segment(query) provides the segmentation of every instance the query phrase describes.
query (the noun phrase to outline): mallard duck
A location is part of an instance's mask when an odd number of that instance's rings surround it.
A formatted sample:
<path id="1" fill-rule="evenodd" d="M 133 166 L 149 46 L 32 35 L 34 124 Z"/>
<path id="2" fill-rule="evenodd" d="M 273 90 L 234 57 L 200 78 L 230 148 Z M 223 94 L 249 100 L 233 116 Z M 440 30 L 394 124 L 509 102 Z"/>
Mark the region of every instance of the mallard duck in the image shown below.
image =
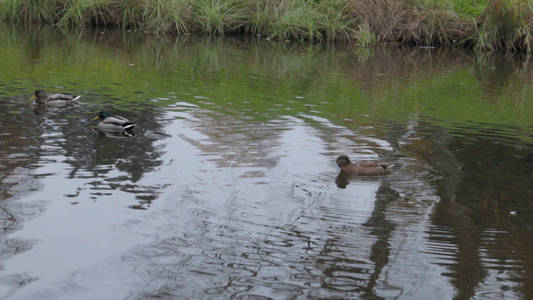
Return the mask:
<path id="1" fill-rule="evenodd" d="M 112 116 L 106 111 L 100 111 L 97 116 L 92 119 L 95 120 L 101 120 L 98 125 L 98 129 L 105 132 L 121 132 L 131 130 L 135 127 L 135 123 L 123 117 L 119 116 Z"/>
<path id="2" fill-rule="evenodd" d="M 341 168 L 342 171 L 349 174 L 360 175 L 383 175 L 391 173 L 391 168 L 395 165 L 379 161 L 371 160 L 367 160 L 359 161 L 352 163 L 349 158 L 345 155 L 340 155 L 336 160 L 337 165 Z"/>
<path id="3" fill-rule="evenodd" d="M 33 97 L 32 95 L 32 100 L 34 100 L 36 104 L 57 105 L 65 105 L 69 104 L 73 101 L 79 100 L 78 99 L 82 96 L 76 95 L 78 96 L 67 94 L 53 94 L 47 95 L 45 91 L 41 89 L 39 89 L 35 91 Z"/>

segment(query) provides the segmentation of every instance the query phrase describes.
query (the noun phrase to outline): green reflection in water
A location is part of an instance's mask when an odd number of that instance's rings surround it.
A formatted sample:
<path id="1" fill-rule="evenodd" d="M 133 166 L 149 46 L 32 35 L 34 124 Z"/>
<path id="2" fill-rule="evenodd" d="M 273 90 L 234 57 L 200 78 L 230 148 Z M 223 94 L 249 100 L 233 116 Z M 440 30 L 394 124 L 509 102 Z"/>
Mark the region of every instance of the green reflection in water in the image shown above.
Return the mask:
<path id="1" fill-rule="evenodd" d="M 83 32 L 64 36 L 48 29 L 35 29 L 22 33 L 3 28 L 2 32 L 0 56 L 10 58 L 1 60 L 2 75 L 1 80 L 8 84 L 14 80 L 22 83 L 28 95 L 37 87 L 81 93 L 94 105 L 101 106 L 111 105 L 121 109 L 139 109 L 137 104 L 165 107 L 179 100 L 222 110 L 230 114 L 245 115 L 259 121 L 275 119 L 283 115 L 312 114 L 350 126 L 370 125 L 379 126 L 381 120 L 404 123 L 408 119 L 421 119 L 446 127 L 457 127 L 469 132 L 490 128 L 525 139 L 531 139 L 527 132 L 533 125 L 533 103 L 530 96 L 531 82 L 527 59 L 523 57 L 477 57 L 469 53 L 422 49 L 396 49 L 380 50 L 338 49 L 312 45 L 304 47 L 289 44 L 211 40 L 190 41 L 147 38 L 141 35 L 115 32 Z M 20 96 L 20 91 L 7 91 L 9 96 Z"/>

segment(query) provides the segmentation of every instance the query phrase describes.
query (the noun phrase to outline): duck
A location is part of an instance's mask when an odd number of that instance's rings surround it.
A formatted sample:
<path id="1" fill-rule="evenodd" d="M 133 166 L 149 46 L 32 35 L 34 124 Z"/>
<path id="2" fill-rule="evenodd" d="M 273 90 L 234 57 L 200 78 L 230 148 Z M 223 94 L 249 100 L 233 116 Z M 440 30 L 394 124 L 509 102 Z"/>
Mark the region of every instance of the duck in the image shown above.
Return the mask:
<path id="1" fill-rule="evenodd" d="M 364 160 L 353 163 L 350 160 L 347 155 L 340 155 L 336 160 L 337 165 L 340 167 L 341 171 L 348 174 L 359 175 L 385 175 L 390 173 L 392 168 L 394 164 L 373 160 Z"/>
<path id="2" fill-rule="evenodd" d="M 78 95 L 62 94 L 59 93 L 47 95 L 45 91 L 41 89 L 39 89 L 34 92 L 34 94 L 31 98 L 36 104 L 51 105 L 65 105 L 69 104 L 73 101 L 77 100 L 82 96 Z"/>
<path id="3" fill-rule="evenodd" d="M 123 132 L 132 130 L 136 125 L 135 123 L 123 117 L 115 115 L 116 116 L 112 116 L 106 111 L 100 111 L 92 120 L 101 120 L 98 125 L 98 129 L 104 132 Z"/>

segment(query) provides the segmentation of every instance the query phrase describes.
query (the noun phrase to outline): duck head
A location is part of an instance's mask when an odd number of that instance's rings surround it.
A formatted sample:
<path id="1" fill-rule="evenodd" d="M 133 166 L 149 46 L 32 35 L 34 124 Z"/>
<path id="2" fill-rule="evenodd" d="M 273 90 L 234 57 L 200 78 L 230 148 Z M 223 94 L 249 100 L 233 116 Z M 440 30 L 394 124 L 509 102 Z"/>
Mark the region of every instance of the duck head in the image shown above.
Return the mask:
<path id="1" fill-rule="evenodd" d="M 100 111 L 97 116 L 94 117 L 93 120 L 103 120 L 107 118 L 108 116 L 109 118 L 109 113 L 106 111 Z"/>
<path id="2" fill-rule="evenodd" d="M 345 166 L 350 164 L 351 162 L 347 155 L 340 155 L 336 160 L 337 165 L 341 168 Z"/>
<path id="3" fill-rule="evenodd" d="M 46 98 L 46 92 L 44 90 L 40 89 L 39 89 L 35 91 L 33 96 L 30 98 L 35 101 L 36 100 L 42 99 Z"/>

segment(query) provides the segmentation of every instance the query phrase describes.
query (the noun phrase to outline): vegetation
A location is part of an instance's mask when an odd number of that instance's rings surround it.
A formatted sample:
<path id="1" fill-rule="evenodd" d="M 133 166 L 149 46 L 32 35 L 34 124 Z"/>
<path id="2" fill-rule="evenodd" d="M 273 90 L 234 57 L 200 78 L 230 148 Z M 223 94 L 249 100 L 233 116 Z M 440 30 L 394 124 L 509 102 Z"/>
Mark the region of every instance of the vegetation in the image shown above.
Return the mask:
<path id="1" fill-rule="evenodd" d="M 429 46 L 465 46 L 483 50 L 497 50 L 502 49 L 531 51 L 533 34 L 533 0 L 0 0 L 0 19 L 18 24 L 39 23 L 55 24 L 60 27 L 112 26 L 149 33 L 172 34 L 182 35 L 193 32 L 203 32 L 211 35 L 242 34 L 281 40 L 344 41 L 354 41 L 363 46 L 378 42 L 411 44 Z"/>

